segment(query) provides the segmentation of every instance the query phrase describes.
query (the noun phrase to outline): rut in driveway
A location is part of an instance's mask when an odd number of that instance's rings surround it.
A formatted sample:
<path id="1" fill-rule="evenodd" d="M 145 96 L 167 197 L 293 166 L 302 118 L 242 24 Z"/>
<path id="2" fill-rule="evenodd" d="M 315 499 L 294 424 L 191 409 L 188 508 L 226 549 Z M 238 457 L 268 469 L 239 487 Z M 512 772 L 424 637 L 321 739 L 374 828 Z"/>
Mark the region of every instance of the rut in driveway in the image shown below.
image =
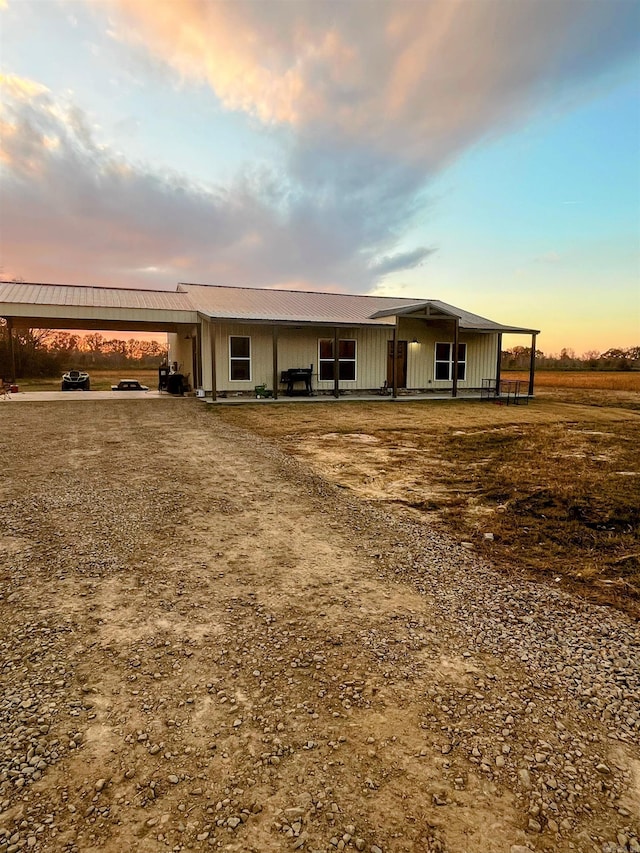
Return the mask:
<path id="1" fill-rule="evenodd" d="M 0 709 L 0 851 L 184 850 L 277 851 L 437 851 L 485 853 L 536 851 L 640 851 L 640 636 L 637 625 L 624 615 L 524 581 L 508 582 L 470 552 L 407 516 L 389 514 L 348 496 L 262 439 L 220 423 L 193 400 L 136 402 L 7 406 L 3 411 L 4 458 L 15 460 L 0 482 L 2 695 Z"/>

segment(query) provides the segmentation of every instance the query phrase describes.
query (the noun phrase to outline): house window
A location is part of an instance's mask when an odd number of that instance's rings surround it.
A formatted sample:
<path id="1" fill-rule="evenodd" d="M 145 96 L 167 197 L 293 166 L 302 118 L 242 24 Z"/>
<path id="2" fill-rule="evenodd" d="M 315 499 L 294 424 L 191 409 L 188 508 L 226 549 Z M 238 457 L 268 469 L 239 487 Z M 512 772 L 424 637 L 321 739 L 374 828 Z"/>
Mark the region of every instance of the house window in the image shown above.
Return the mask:
<path id="1" fill-rule="evenodd" d="M 454 345 L 451 343 L 436 343 L 435 348 L 435 380 L 452 381 L 453 377 L 454 361 Z M 466 343 L 458 343 L 458 380 L 465 380 L 466 372 Z"/>
<path id="2" fill-rule="evenodd" d="M 251 341 L 250 337 L 240 336 L 230 336 L 229 341 L 229 349 L 230 381 L 251 381 Z"/>
<path id="3" fill-rule="evenodd" d="M 356 377 L 356 341 L 352 339 L 341 339 L 338 343 L 339 371 L 339 380 L 354 381 Z M 319 380 L 334 381 L 334 338 L 319 339 Z"/>

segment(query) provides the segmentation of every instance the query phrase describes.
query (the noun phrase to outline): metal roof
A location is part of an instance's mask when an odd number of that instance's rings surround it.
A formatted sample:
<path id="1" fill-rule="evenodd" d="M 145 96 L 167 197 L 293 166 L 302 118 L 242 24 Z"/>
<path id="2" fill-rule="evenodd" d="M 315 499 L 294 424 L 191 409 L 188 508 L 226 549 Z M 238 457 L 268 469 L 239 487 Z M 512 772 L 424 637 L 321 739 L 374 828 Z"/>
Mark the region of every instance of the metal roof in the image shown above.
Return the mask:
<path id="1" fill-rule="evenodd" d="M 393 325 L 395 316 L 414 315 L 433 319 L 458 318 L 462 329 L 489 332 L 537 333 L 536 330 L 504 325 L 440 301 L 333 293 L 217 286 L 181 283 L 179 287 L 188 293 L 196 310 L 211 318 L 251 321 L 273 321 L 303 323 L 353 325 Z"/>
<path id="2" fill-rule="evenodd" d="M 18 282 L 0 282 L 0 304 L 5 303 L 29 305 L 102 308 L 194 311 L 192 305 L 187 295 L 176 291 L 164 291 L 122 288 L 110 288 L 87 286 L 76 286 L 53 284 L 42 284 Z"/>
<path id="3" fill-rule="evenodd" d="M 301 323 L 355 325 L 394 325 L 389 319 L 372 317 L 373 312 L 392 306 L 414 304 L 415 300 L 333 293 L 218 286 L 182 283 L 178 286 L 189 294 L 193 305 L 199 312 L 213 318 L 247 321 L 273 321 Z"/>
<path id="4" fill-rule="evenodd" d="M 386 309 L 376 312 L 374 316 L 379 317 L 388 316 L 392 314 L 398 316 L 414 315 L 434 319 L 443 318 L 459 318 L 459 324 L 462 329 L 487 332 L 539 334 L 539 330 L 505 325 L 461 309 L 439 300 L 422 300 L 418 302 L 414 301 L 411 305 Z"/>
<path id="5" fill-rule="evenodd" d="M 196 312 L 212 319 L 236 320 L 242 322 L 274 322 L 304 324 L 352 326 L 393 326 L 396 316 L 411 316 L 432 320 L 458 317 L 461 329 L 485 332 L 537 333 L 536 330 L 504 325 L 437 300 L 431 300 L 348 294 L 181 283 L 173 291 L 13 282 L 0 282 L 0 316 L 11 315 L 10 306 L 45 306 L 62 309 L 56 315 L 63 313 L 65 308 L 74 309 L 74 316 L 79 316 L 83 309 L 114 309 L 118 311 L 157 312 L 174 312 L 190 312 L 181 321 L 195 322 Z"/>

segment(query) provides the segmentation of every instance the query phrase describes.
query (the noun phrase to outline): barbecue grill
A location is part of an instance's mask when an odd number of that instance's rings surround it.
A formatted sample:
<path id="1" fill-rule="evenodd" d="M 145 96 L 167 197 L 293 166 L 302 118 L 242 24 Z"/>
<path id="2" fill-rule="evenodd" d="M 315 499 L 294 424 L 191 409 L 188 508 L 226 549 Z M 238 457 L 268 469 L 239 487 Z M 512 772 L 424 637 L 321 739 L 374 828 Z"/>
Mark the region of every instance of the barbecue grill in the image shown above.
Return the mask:
<path id="1" fill-rule="evenodd" d="M 281 383 L 286 384 L 286 396 L 292 396 L 296 395 L 312 396 L 312 382 L 313 364 L 308 368 L 291 368 L 281 372 Z M 304 383 L 304 389 L 294 390 L 294 385 Z"/>

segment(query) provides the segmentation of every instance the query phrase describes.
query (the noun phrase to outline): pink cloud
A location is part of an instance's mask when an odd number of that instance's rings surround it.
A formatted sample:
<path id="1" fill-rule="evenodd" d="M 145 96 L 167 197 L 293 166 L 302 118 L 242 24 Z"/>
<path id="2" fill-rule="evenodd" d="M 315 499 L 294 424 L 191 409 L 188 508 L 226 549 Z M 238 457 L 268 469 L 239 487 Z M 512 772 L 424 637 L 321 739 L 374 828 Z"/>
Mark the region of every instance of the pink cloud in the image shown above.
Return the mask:
<path id="1" fill-rule="evenodd" d="M 544 3 L 539 0 L 498 1 L 494 0 L 378 0 L 374 3 L 320 3 L 314 0 L 256 2 L 252 0 L 114 0 L 118 14 L 117 38 L 141 45 L 186 78 L 207 81 L 227 108 L 251 113 L 263 121 L 288 124 L 301 131 L 318 128 L 436 168 L 482 137 L 524 121 L 552 92 L 557 96 L 580 85 L 636 52 L 637 11 L 625 0 Z"/>

